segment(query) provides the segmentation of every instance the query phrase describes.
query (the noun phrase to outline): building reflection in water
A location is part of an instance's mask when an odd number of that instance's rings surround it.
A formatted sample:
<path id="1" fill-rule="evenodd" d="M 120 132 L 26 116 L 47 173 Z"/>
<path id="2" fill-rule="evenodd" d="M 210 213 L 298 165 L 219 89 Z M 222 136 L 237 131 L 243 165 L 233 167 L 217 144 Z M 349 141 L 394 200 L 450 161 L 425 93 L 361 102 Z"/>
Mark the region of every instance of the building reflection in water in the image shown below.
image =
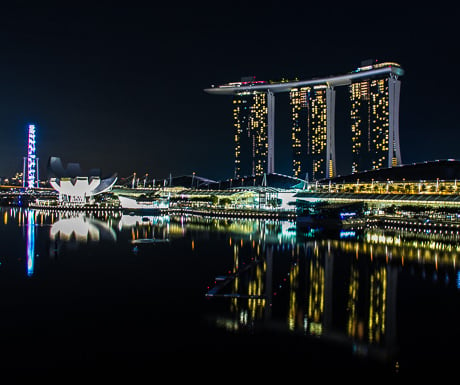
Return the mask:
<path id="1" fill-rule="evenodd" d="M 89 241 L 93 241 L 98 242 L 102 238 L 107 240 L 116 241 L 117 237 L 116 233 L 107 223 L 97 219 L 88 217 L 83 214 L 61 218 L 53 223 L 50 229 L 50 239 L 53 241 L 57 240 L 66 241 L 74 240 L 78 243 L 85 243 Z"/>
<path id="2" fill-rule="evenodd" d="M 26 245 L 27 275 L 30 276 L 34 274 L 34 270 L 36 251 L 37 227 L 49 227 L 49 256 L 53 258 L 59 256 L 64 245 L 76 247 L 80 244 L 95 243 L 102 241 L 117 242 L 119 233 L 126 231 L 131 232 L 131 238 L 135 239 L 148 237 L 156 231 L 166 236 L 169 232 L 169 218 L 165 216 L 153 216 L 123 215 L 119 212 L 103 212 L 85 213 L 77 211 L 47 210 L 40 210 L 17 208 L 3 209 L 3 224 L 6 225 L 15 223 L 23 229 L 23 235 Z"/>
<path id="3" fill-rule="evenodd" d="M 151 241 L 160 239 L 165 240 L 169 240 L 169 215 L 164 215 L 160 216 L 156 215 L 141 215 L 125 214 L 121 216 L 116 229 L 120 232 L 125 231 L 130 231 L 131 242 L 145 240 L 149 240 Z"/>
<path id="4" fill-rule="evenodd" d="M 71 246 L 78 246 L 78 244 L 97 243 L 103 240 L 110 242 L 117 242 L 117 234 L 107 220 L 102 220 L 95 217 L 89 216 L 82 213 L 61 213 L 50 226 L 49 236 L 50 242 L 50 248 L 49 253 L 51 258 L 59 256 L 64 245 Z"/>
<path id="5" fill-rule="evenodd" d="M 17 222 L 18 226 L 23 228 L 23 235 L 25 239 L 26 247 L 26 272 L 28 276 L 33 276 L 35 267 L 37 231 L 37 227 L 50 227 L 49 234 L 50 245 L 49 256 L 54 257 L 58 255 L 61 249 L 62 244 L 69 243 L 76 243 L 98 242 L 103 239 L 116 242 L 117 238 L 117 234 L 113 227 L 112 220 L 115 218 L 102 212 L 103 217 L 99 218 L 79 212 L 50 211 L 16 208 L 11 208 L 3 211 L 3 224 L 6 225 L 10 222 Z"/>
<path id="6" fill-rule="evenodd" d="M 391 360 L 398 350 L 397 342 L 396 317 L 398 276 L 402 269 L 409 268 L 416 274 L 429 278 L 444 276 L 445 282 L 458 279 L 459 274 L 456 264 L 458 248 L 458 239 L 430 238 L 423 233 L 404 230 L 370 228 L 357 233 L 350 233 L 342 239 L 338 236 L 312 239 L 310 234 L 287 244 L 276 242 L 277 236 L 264 233 L 262 238 L 245 240 L 232 237 L 233 265 L 230 274 L 218 276 L 206 295 L 217 301 L 228 301 L 227 310 L 215 316 L 214 320 L 217 325 L 235 331 L 253 330 L 259 327 L 298 333 L 348 345 L 355 354 L 367 356 L 386 361 Z M 278 239 L 284 231 L 278 226 Z"/>
<path id="7" fill-rule="evenodd" d="M 49 226 L 50 256 L 59 255 L 59 244 L 106 240 L 114 242 L 126 241 L 119 233 L 127 232 L 131 240 L 146 238 L 189 239 L 192 249 L 209 240 L 211 233 L 217 234 L 216 239 L 221 238 L 220 251 L 228 247 L 229 268 L 219 274 L 205 295 L 225 307 L 215 307 L 213 322 L 219 326 L 237 332 L 252 331 L 260 327 L 279 330 L 346 344 L 357 354 L 390 360 L 398 349 L 396 303 L 399 275 L 405 268 L 425 279 L 439 280 L 460 287 L 460 273 L 457 267 L 457 256 L 460 251 L 459 236 L 456 232 L 428 233 L 419 229 L 397 228 L 371 228 L 326 235 L 319 232 L 299 233 L 290 221 L 205 218 L 190 216 L 174 216 L 152 217 L 126 215 L 101 217 L 66 213 L 47 213 L 31 210 L 13 210 L 3 214 L 4 224 L 12 220 L 24 228 L 27 239 L 27 275 L 34 275 L 37 229 L 41 226 Z"/>

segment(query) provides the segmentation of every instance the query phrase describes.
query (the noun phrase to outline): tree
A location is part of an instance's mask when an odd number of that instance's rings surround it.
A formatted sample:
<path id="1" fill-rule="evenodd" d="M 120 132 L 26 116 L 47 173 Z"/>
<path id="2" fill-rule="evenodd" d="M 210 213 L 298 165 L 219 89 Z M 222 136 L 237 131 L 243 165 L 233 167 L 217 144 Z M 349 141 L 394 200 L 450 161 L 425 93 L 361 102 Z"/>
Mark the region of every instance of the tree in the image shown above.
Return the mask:
<path id="1" fill-rule="evenodd" d="M 219 201 L 219 205 L 226 206 L 231 204 L 232 202 L 230 198 L 220 198 Z"/>

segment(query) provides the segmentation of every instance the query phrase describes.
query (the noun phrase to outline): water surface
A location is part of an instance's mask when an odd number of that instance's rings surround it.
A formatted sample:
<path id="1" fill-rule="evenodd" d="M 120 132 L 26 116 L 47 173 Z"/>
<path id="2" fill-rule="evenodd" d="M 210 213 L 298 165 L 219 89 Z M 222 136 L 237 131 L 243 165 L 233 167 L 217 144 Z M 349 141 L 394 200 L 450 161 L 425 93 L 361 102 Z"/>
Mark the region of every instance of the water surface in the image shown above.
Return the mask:
<path id="1" fill-rule="evenodd" d="M 455 374 L 458 360 L 460 287 L 458 263 L 458 231 L 450 229 L 429 234 L 418 229 L 396 228 L 366 228 L 328 234 L 299 231 L 291 221 L 205 218 L 193 216 L 138 216 L 109 213 L 86 214 L 3 208 L 0 224 L 0 328 L 1 369 L 19 379 L 55 375 L 115 378 L 121 373 L 131 376 L 167 372 L 175 378 L 203 377 L 213 381 L 210 372 L 217 369 L 222 379 L 248 368 L 243 378 L 255 381 L 277 375 L 301 377 L 306 380 L 325 379 L 339 372 L 350 380 L 371 376 L 376 379 L 434 375 L 441 379 Z"/>

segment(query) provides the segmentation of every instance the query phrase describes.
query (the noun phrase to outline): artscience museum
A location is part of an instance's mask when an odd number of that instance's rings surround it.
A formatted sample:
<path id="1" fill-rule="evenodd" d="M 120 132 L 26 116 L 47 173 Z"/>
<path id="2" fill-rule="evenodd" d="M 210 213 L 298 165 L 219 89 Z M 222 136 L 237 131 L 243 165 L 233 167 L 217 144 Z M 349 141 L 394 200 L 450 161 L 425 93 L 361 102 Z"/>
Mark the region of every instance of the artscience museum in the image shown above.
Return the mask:
<path id="1" fill-rule="evenodd" d="M 68 163 L 65 168 L 59 157 L 50 157 L 48 161 L 47 168 L 50 184 L 59 194 L 59 202 L 66 202 L 80 204 L 91 203 L 96 195 L 109 191 L 117 180 L 117 174 L 115 173 L 108 177 L 102 177 L 100 169 L 91 169 L 88 173 L 84 173 L 81 168 L 79 163 Z"/>

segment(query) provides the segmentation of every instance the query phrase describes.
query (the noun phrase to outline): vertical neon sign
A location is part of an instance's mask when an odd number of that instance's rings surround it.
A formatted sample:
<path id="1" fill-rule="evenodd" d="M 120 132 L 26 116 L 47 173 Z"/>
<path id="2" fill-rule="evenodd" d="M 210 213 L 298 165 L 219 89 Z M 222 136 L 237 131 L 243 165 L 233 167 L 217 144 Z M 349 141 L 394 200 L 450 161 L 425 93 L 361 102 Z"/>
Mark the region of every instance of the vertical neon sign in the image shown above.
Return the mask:
<path id="1" fill-rule="evenodd" d="M 29 123 L 28 132 L 28 145 L 27 168 L 27 187 L 30 188 L 38 187 L 37 173 L 36 172 L 37 168 L 36 147 L 36 134 L 35 125 Z"/>

